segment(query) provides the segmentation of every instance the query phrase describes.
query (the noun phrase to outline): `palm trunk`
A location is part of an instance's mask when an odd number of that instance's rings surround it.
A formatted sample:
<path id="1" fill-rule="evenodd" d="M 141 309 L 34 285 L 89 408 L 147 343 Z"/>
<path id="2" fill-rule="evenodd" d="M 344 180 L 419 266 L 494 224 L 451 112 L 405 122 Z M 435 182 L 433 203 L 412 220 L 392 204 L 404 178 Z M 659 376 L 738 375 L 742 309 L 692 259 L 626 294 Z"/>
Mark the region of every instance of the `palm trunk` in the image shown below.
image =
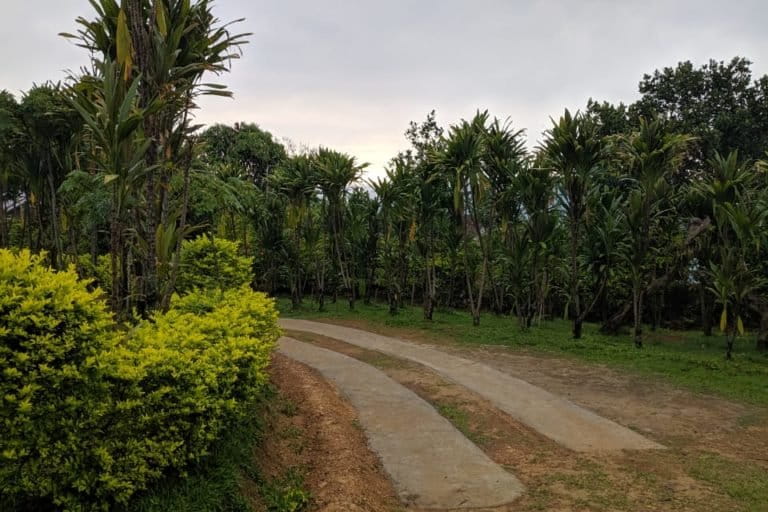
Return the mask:
<path id="1" fill-rule="evenodd" d="M 5 207 L 6 195 L 6 187 L 4 182 L 0 182 L 0 247 L 9 247 L 8 232 L 8 226 L 7 215 Z"/>
<path id="2" fill-rule="evenodd" d="M 570 251 L 571 267 L 570 292 L 573 305 L 573 327 L 572 331 L 573 339 L 580 339 L 582 335 L 582 328 L 583 320 L 581 308 L 579 288 L 579 268 L 578 261 L 579 239 L 579 219 L 572 219 L 571 224 L 571 244 Z"/>
<path id="3" fill-rule="evenodd" d="M 760 313 L 760 324 L 756 342 L 756 350 L 762 352 L 768 351 L 768 304 L 764 304 L 761 308 Z"/>
<path id="4" fill-rule="evenodd" d="M 633 314 L 634 318 L 633 327 L 633 338 L 635 347 L 639 349 L 643 347 L 642 332 L 642 302 L 643 296 L 640 284 L 636 282 L 633 286 Z"/>

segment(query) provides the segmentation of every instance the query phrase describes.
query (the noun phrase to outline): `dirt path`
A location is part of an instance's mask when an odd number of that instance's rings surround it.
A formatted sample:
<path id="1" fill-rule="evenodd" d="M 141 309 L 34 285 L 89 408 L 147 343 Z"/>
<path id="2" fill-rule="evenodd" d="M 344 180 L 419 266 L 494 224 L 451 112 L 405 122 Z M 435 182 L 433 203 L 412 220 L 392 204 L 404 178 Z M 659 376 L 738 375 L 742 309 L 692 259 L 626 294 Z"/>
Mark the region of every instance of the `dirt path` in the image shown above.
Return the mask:
<path id="1" fill-rule="evenodd" d="M 373 367 L 341 354 L 284 337 L 280 343 L 280 352 L 292 358 L 315 368 L 336 385 L 357 409 L 361 426 L 366 431 L 371 448 L 380 456 L 383 466 L 392 478 L 402 501 L 406 504 L 425 508 L 448 509 L 492 507 L 512 502 L 522 493 L 522 486 L 516 478 L 496 464 L 426 402 Z"/>
<path id="2" fill-rule="evenodd" d="M 323 335 L 366 348 L 413 361 L 432 369 L 448 379 L 461 385 L 485 398 L 506 413 L 544 435 L 570 449 L 582 452 L 649 449 L 659 449 L 664 447 L 631 430 L 532 384 L 475 361 L 452 355 L 440 350 L 352 328 L 303 320 L 281 319 L 282 328 Z"/>

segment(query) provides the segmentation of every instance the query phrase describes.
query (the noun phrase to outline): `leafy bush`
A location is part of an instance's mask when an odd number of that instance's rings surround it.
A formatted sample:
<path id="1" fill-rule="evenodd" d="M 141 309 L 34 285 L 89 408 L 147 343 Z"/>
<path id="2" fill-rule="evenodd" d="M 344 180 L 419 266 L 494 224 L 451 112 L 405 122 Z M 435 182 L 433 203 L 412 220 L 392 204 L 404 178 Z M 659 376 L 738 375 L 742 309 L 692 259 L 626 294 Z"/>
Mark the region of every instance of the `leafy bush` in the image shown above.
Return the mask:
<path id="1" fill-rule="evenodd" d="M 51 502 L 66 510 L 108 510 L 172 470 L 181 474 L 189 463 L 206 456 L 213 442 L 241 417 L 250 400 L 258 396 L 267 378 L 265 368 L 279 333 L 273 301 L 247 288 L 224 291 L 199 291 L 175 300 L 171 310 L 122 333 L 113 323 L 103 302 L 78 281 L 73 271 L 57 273 L 42 266 L 39 259 L 24 251 L 17 256 L 0 250 L 0 384 L 2 433 L 0 444 L 0 508 L 13 510 L 14 504 Z"/>
<path id="2" fill-rule="evenodd" d="M 0 496 L 61 496 L 67 487 L 87 487 L 90 483 L 80 479 L 79 470 L 94 462 L 85 442 L 110 407 L 105 397 L 105 387 L 96 361 L 113 332 L 112 317 L 96 292 L 89 292 L 73 271 L 56 273 L 43 266 L 43 256 L 32 256 L 28 250 L 15 255 L 5 249 L 0 251 L 0 432 Z"/>
<path id="3" fill-rule="evenodd" d="M 181 269 L 176 287 L 179 292 L 187 292 L 195 289 L 238 288 L 251 282 L 253 260 L 239 255 L 239 243 L 220 238 L 210 238 L 202 236 L 193 240 L 185 241 L 182 247 L 181 260 Z"/>
<path id="4" fill-rule="evenodd" d="M 108 254 L 97 256 L 95 266 L 89 254 L 78 255 L 77 262 L 77 269 L 80 276 L 83 279 L 91 280 L 95 285 L 99 287 L 107 293 L 109 293 L 112 285 L 111 256 Z"/>

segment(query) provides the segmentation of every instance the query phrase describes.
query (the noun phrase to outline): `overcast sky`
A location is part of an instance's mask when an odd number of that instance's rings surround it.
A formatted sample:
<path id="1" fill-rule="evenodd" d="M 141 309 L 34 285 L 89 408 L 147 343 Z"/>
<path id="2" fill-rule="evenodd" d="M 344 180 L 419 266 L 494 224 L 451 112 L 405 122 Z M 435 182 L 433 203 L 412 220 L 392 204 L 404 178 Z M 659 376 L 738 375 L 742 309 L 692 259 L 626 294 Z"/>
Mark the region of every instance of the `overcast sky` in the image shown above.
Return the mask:
<path id="1" fill-rule="evenodd" d="M 392 156 L 406 145 L 402 134 L 410 120 L 422 120 L 431 109 L 436 109 L 439 123 L 446 125 L 486 107 L 495 116 L 512 119 L 516 128 L 526 128 L 532 145 L 564 107 L 579 109 L 590 98 L 629 102 L 637 98 L 637 84 L 644 73 L 685 60 L 704 63 L 711 57 L 723 61 L 740 54 L 752 59 L 755 74 L 768 73 L 768 4 L 763 0 L 425 0 L 218 0 L 215 10 L 223 20 L 246 17 L 239 30 L 254 33 L 242 59 L 235 62 L 233 72 L 222 79 L 235 92 L 235 99 L 207 99 L 198 118 L 203 123 L 249 121 L 298 144 L 333 147 L 371 163 L 371 172 L 378 173 Z M 34 82 L 64 78 L 64 69 L 75 69 L 87 61 L 84 51 L 59 38 L 56 33 L 75 30 L 74 17 L 92 14 L 88 0 L 1 0 L 0 88 L 19 94 Z"/>

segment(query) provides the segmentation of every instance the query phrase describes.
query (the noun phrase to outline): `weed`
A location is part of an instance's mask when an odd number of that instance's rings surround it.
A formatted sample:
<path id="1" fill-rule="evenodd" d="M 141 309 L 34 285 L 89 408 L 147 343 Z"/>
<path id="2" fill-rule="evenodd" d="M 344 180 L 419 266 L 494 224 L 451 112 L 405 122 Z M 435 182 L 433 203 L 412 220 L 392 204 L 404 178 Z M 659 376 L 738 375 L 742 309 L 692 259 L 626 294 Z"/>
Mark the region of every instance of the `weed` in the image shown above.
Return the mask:
<path id="1" fill-rule="evenodd" d="M 269 482 L 265 482 L 260 485 L 261 496 L 269 512 L 298 512 L 306 509 L 310 503 L 311 499 L 310 493 L 304 489 L 304 472 L 299 468 L 294 467 L 289 469 L 283 477 Z"/>

